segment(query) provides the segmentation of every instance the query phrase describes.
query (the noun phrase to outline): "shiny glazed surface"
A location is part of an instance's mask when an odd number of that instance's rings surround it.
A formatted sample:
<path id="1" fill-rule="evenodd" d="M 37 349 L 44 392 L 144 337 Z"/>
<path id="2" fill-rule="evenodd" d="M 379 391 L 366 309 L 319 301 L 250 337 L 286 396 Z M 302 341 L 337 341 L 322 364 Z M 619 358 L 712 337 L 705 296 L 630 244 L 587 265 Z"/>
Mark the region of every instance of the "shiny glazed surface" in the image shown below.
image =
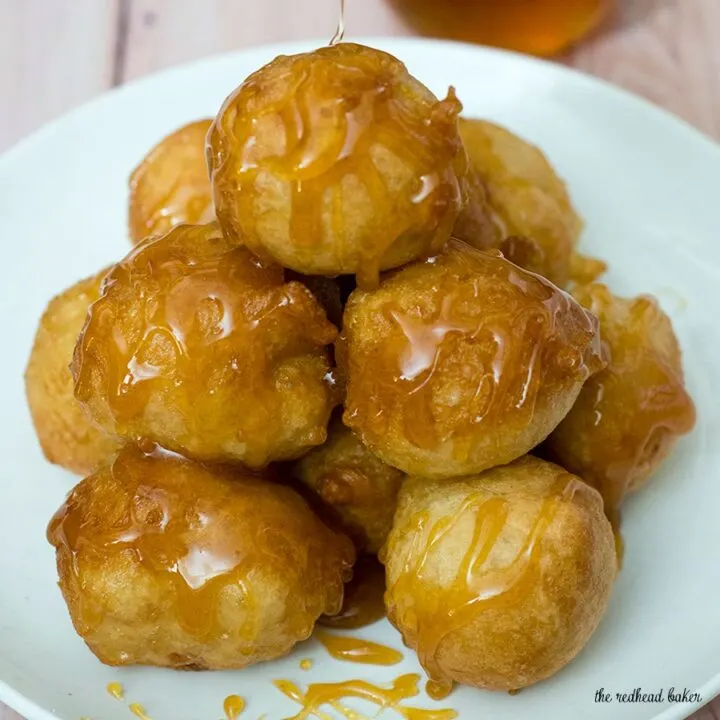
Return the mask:
<path id="1" fill-rule="evenodd" d="M 388 275 L 374 292 L 354 291 L 346 307 L 343 332 L 337 354 L 347 374 L 347 395 L 343 419 L 377 455 L 390 464 L 416 475 L 451 477 L 506 463 L 529 451 L 553 429 L 571 407 L 585 379 L 604 366 L 596 319 L 566 294 L 541 277 L 526 272 L 493 252 L 481 252 L 453 239 L 444 253 Z"/>
<path id="2" fill-rule="evenodd" d="M 128 219 L 131 240 L 135 245 L 149 235 L 163 235 L 176 226 L 182 224 L 205 224 L 214 220 L 214 211 L 208 171 L 205 156 L 205 139 L 212 121 L 208 119 L 196 121 L 180 128 L 166 137 L 151 149 L 130 177 L 129 215 Z"/>
<path id="3" fill-rule="evenodd" d="M 350 43 L 342 43 L 305 54 L 279 57 L 250 76 L 227 98 L 209 133 L 208 157 L 218 218 L 225 231 L 261 255 L 270 256 L 287 267 L 308 274 L 357 273 L 359 282 L 367 287 L 377 284 L 378 272 L 439 250 L 447 239 L 464 200 L 460 184 L 468 164 L 457 129 L 457 115 L 462 107 L 451 90 L 442 102 L 411 76 L 399 60 L 377 50 Z"/>
<path id="4" fill-rule="evenodd" d="M 220 466 L 204 466 L 158 449 L 126 446 L 111 465 L 81 481 L 55 515 L 48 526 L 48 539 L 56 549 L 60 586 L 77 631 L 100 660 L 111 665 L 147 664 L 190 669 L 238 668 L 286 654 L 296 642 L 308 637 L 319 614 L 338 612 L 354 555 L 350 540 L 328 529 L 293 490 L 241 471 Z"/>
<path id="5" fill-rule="evenodd" d="M 435 697 L 445 695 L 454 681 L 488 689 L 516 690 L 555 674 L 581 650 L 604 614 L 616 572 L 615 545 L 611 526 L 603 514 L 599 493 L 556 465 L 528 456 L 476 476 L 439 481 L 410 477 L 401 490 L 396 521 L 383 555 L 388 583 L 386 598 L 389 619 L 400 630 L 407 645 L 415 650 L 432 683 L 430 690 Z"/>
<path id="6" fill-rule="evenodd" d="M 620 506 L 626 494 L 640 488 L 671 451 L 678 437 L 691 431 L 695 423 L 694 404 L 685 387 L 680 349 L 669 318 L 662 310 L 655 299 L 647 296 L 625 299 L 614 295 L 604 284 L 594 284 L 575 289 L 573 293 L 577 300 L 599 317 L 602 337 L 608 349 L 609 366 L 587 382 L 568 415 L 548 439 L 546 449 L 550 456 L 597 488 L 603 497 L 607 515 L 617 528 L 620 521 Z"/>
<path id="7" fill-rule="evenodd" d="M 337 331 L 307 288 L 299 282 L 285 283 L 282 267 L 262 263 L 247 248 L 231 246 L 213 224 L 205 226 L 179 226 L 163 237 L 142 242 L 107 275 L 101 297 L 92 307 L 74 355 L 75 394 L 102 427 L 123 437 L 148 439 L 190 457 L 203 460 L 239 461 L 251 467 L 261 467 L 273 460 L 293 458 L 325 440 L 330 411 L 337 401 L 325 345 L 333 340 Z"/>

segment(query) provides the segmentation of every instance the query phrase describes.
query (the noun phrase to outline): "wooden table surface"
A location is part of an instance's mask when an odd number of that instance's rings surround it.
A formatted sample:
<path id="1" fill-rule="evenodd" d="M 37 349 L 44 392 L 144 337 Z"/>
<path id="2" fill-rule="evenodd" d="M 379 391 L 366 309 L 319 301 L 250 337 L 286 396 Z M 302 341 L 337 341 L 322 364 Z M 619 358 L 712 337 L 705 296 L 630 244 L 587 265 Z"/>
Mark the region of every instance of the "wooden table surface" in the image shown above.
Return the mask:
<path id="1" fill-rule="evenodd" d="M 34 129 L 109 88 L 175 64 L 214 54 L 261 43 L 333 35 L 337 17 L 337 0 L 0 0 L 0 152 Z M 664 106 L 716 139 L 720 139 L 720 43 L 716 40 L 720 24 L 720 0 L 619 0 L 620 7 L 612 24 L 559 61 L 603 77 Z M 347 0 L 346 23 L 350 35 L 408 35 L 413 34 L 382 0 Z M 694 715 L 693 720 L 720 720 L 720 697 Z M 0 720 L 19 720 L 19 716 L 0 704 Z"/>

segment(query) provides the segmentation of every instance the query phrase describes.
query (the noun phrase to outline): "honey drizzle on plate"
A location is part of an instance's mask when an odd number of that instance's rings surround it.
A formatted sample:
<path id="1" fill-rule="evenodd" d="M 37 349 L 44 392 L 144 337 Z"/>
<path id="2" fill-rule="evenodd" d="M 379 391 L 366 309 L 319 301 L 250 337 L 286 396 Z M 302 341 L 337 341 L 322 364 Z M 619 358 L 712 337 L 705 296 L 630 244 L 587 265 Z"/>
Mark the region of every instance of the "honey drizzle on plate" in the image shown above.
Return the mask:
<path id="1" fill-rule="evenodd" d="M 304 694 L 295 683 L 288 680 L 278 680 L 272 681 L 277 689 L 302 707 L 300 712 L 287 720 L 306 720 L 311 717 L 320 720 L 333 720 L 328 714 L 322 711 L 323 706 L 328 705 L 343 713 L 348 720 L 357 720 L 363 716 L 341 705 L 338 701 L 348 698 L 355 698 L 375 704 L 380 710 L 391 709 L 407 720 L 452 720 L 459 716 L 455 710 L 428 710 L 420 708 L 401 707 L 400 702 L 419 694 L 418 685 L 421 676 L 414 674 L 406 674 L 395 679 L 389 687 L 382 687 L 363 680 L 353 680 L 337 683 L 310 684 Z"/>
<path id="2" fill-rule="evenodd" d="M 124 701 L 124 689 L 122 685 L 118 682 L 110 682 L 106 688 L 107 692 L 111 695 L 116 699 L 120 701 Z"/>
<path id="3" fill-rule="evenodd" d="M 393 665 L 402 661 L 403 654 L 390 647 L 370 641 L 359 638 L 340 635 L 335 635 L 319 631 L 315 633 L 315 636 L 327 651 L 334 659 L 357 663 L 376 665 Z"/>
<path id="4" fill-rule="evenodd" d="M 394 602 L 393 614 L 401 617 L 400 626 L 413 628 L 412 635 L 416 639 L 418 660 L 429 675 L 428 694 L 435 699 L 442 699 L 452 690 L 452 683 L 444 674 L 438 659 L 438 651 L 445 637 L 455 630 L 468 624 L 482 610 L 512 603 L 523 597 L 539 579 L 541 571 L 539 560 L 541 540 L 554 519 L 560 503 L 568 500 L 581 485 L 581 481 L 571 474 L 562 473 L 553 483 L 542 503 L 534 523 L 515 557 L 503 568 L 484 572 L 483 567 L 506 526 L 511 508 L 509 501 L 502 497 L 487 497 L 486 493 L 469 495 L 457 511 L 440 519 L 430 527 L 428 511 L 418 512 L 412 517 L 414 540 L 406 556 L 404 569 L 394 587 L 389 589 Z M 425 567 L 430 557 L 453 530 L 470 513 L 474 515 L 473 536 L 451 588 L 431 594 L 424 580 Z M 419 592 L 423 595 L 423 610 L 418 612 L 418 607 L 404 604 L 402 599 L 416 597 Z"/>
<path id="5" fill-rule="evenodd" d="M 140 720 L 152 720 L 146 713 L 146 711 L 143 705 L 139 703 L 131 703 L 129 706 L 129 710 Z"/>
<path id="6" fill-rule="evenodd" d="M 224 713 L 227 720 L 236 720 L 243 711 L 245 707 L 245 700 L 240 696 L 232 694 L 226 697 L 223 704 Z"/>

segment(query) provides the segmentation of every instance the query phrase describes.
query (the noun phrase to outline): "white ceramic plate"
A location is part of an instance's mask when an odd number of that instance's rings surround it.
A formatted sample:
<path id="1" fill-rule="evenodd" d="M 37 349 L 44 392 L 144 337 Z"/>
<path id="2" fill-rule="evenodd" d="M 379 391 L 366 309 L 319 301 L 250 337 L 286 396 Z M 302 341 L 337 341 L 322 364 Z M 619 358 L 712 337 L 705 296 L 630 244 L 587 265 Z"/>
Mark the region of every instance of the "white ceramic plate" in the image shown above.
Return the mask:
<path id="1" fill-rule="evenodd" d="M 678 120 L 629 95 L 561 67 L 497 51 L 440 42 L 384 39 L 368 41 L 392 52 L 437 93 L 454 83 L 468 113 L 494 119 L 542 146 L 569 184 L 574 200 L 587 221 L 582 247 L 610 261 L 609 284 L 620 293 L 654 292 L 671 315 L 684 350 L 688 384 L 698 406 L 698 424 L 647 489 L 627 504 L 624 527 L 627 553 L 607 617 L 580 657 L 553 679 L 513 697 L 462 688 L 440 705 L 457 709 L 461 718 L 576 720 L 580 718 L 681 718 L 691 714 L 691 704 L 596 704 L 595 691 L 626 692 L 640 686 L 646 693 L 675 688 L 698 689 L 705 702 L 720 690 L 720 452 L 720 431 L 717 316 L 720 311 L 720 148 Z M 249 73 L 276 55 L 310 48 L 306 44 L 257 48 L 166 72 L 114 91 L 36 133 L 0 159 L 0 240 L 3 256 L 0 298 L 0 461 L 0 698 L 31 720 L 92 718 L 130 720 L 129 709 L 106 693 L 105 684 L 116 679 L 125 686 L 128 700 L 142 702 L 154 720 L 208 720 L 221 717 L 223 698 L 232 691 L 249 699 L 245 717 L 277 720 L 293 715 L 299 709 L 276 690 L 270 680 L 285 677 L 302 683 L 362 678 L 382 683 L 419 667 L 409 651 L 402 666 L 383 668 L 335 662 L 313 641 L 301 645 L 289 658 L 237 672 L 187 673 L 141 668 L 119 670 L 102 666 L 74 633 L 55 580 L 54 556 L 44 537 L 46 523 L 76 479 L 43 461 L 25 403 L 22 376 L 37 321 L 49 297 L 128 251 L 126 224 L 127 177 L 134 165 L 152 144 L 184 122 L 215 113 L 225 96 Z M 384 621 L 357 633 L 402 648 L 398 634 Z M 297 666 L 303 656 L 315 659 L 313 670 L 304 673 Z M 415 705 L 434 705 L 421 695 Z"/>

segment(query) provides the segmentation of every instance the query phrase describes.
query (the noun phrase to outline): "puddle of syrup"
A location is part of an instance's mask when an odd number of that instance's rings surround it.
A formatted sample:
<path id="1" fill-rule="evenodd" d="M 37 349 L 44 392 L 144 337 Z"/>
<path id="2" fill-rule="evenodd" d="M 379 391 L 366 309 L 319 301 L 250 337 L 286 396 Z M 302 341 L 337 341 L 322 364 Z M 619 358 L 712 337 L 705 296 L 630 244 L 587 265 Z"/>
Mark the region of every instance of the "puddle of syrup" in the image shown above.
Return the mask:
<path id="1" fill-rule="evenodd" d="M 242 697 L 233 694 L 226 697 L 223 704 L 224 713 L 227 720 L 235 720 L 243 711 L 245 707 L 245 702 Z"/>
<path id="2" fill-rule="evenodd" d="M 387 666 L 396 664 L 402 661 L 403 655 L 395 649 L 373 642 L 359 638 L 331 634 L 323 632 L 316 632 L 315 636 L 333 658 L 338 660 L 358 663 Z"/>
<path id="3" fill-rule="evenodd" d="M 330 716 L 322 711 L 322 706 L 329 706 L 341 713 L 349 720 L 358 720 L 363 717 L 355 711 L 342 705 L 340 701 L 347 698 L 355 698 L 369 702 L 377 706 L 380 711 L 391 709 L 406 720 L 452 720 L 458 717 L 457 712 L 449 709 L 431 710 L 401 706 L 399 702 L 419 695 L 418 684 L 420 676 L 416 674 L 406 674 L 395 679 L 389 687 L 382 687 L 363 680 L 353 680 L 337 683 L 310 684 L 304 694 L 294 682 L 287 680 L 274 680 L 275 687 L 292 700 L 302 706 L 300 712 L 287 720 L 306 720 L 311 717 L 321 720 L 331 720 Z"/>
<path id="4" fill-rule="evenodd" d="M 141 720 L 152 720 L 146 713 L 145 709 L 143 705 L 139 703 L 133 703 L 129 705 L 130 711 L 137 717 Z"/>
<path id="5" fill-rule="evenodd" d="M 444 699 L 450 695 L 454 687 L 454 683 L 450 681 L 444 681 L 428 680 L 425 687 L 426 694 L 432 699 L 436 701 L 439 701 Z"/>
<path id="6" fill-rule="evenodd" d="M 353 568 L 353 579 L 345 585 L 344 597 L 342 608 L 338 614 L 331 616 L 322 615 L 317 624 L 329 627 L 347 629 L 354 629 L 368 625 L 380 619 L 385 616 L 384 594 L 385 590 L 385 570 L 375 556 L 365 555 L 360 557 Z"/>
<path id="7" fill-rule="evenodd" d="M 305 658 L 300 661 L 299 665 L 300 669 L 307 671 L 311 669 L 313 666 L 313 660 L 309 658 Z"/>
<path id="8" fill-rule="evenodd" d="M 115 682 L 110 682 L 106 688 L 107 692 L 111 695 L 116 699 L 120 701 L 124 700 L 124 689 L 121 683 Z"/>

